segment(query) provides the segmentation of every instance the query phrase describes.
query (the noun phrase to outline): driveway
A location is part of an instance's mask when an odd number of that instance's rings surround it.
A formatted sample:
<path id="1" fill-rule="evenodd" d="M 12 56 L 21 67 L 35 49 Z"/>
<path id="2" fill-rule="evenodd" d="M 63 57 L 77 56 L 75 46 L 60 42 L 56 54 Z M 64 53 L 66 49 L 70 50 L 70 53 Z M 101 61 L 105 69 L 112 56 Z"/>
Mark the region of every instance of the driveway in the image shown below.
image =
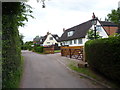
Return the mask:
<path id="1" fill-rule="evenodd" d="M 39 54 L 29 51 L 22 51 L 22 55 L 24 56 L 24 70 L 20 86 L 20 88 L 103 88 L 102 86 L 95 84 L 91 81 L 85 78 L 80 78 L 80 76 L 75 73 L 71 72 L 70 70 L 66 69 L 64 65 L 60 64 L 57 59 L 58 58 L 53 55 L 45 55 Z M 60 57 L 59 58 L 60 60 Z"/>

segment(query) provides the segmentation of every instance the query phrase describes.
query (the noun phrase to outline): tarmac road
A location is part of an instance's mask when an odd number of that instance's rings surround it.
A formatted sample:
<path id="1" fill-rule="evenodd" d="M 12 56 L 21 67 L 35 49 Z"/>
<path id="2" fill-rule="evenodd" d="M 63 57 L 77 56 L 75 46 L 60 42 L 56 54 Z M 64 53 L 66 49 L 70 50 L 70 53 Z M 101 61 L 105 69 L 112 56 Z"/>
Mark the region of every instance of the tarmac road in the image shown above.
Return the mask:
<path id="1" fill-rule="evenodd" d="M 102 86 L 95 84 L 91 81 L 85 78 L 80 78 L 80 76 L 72 72 L 67 69 L 54 58 L 53 55 L 45 55 L 39 54 L 29 51 L 22 51 L 22 55 L 24 56 L 24 70 L 23 75 L 21 81 L 20 88 L 103 88 Z"/>

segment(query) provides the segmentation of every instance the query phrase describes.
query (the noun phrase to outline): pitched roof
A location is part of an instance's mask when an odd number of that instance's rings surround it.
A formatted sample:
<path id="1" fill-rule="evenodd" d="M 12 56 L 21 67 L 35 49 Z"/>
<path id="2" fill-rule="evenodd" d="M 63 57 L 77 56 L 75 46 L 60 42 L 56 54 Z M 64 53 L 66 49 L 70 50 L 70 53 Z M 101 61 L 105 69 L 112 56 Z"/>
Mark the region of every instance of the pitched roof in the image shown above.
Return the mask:
<path id="1" fill-rule="evenodd" d="M 47 37 L 47 35 L 43 36 L 42 36 L 38 38 L 34 38 L 34 41 L 38 41 L 40 43 L 38 44 L 43 44 Z M 57 42 L 58 41 L 59 37 L 57 34 L 51 34 L 54 38 Z M 57 38 L 58 36 L 58 39 Z"/>
<path id="2" fill-rule="evenodd" d="M 99 21 L 102 26 L 108 26 L 117 27 L 118 25 L 112 22 L 104 21 Z"/>
<path id="3" fill-rule="evenodd" d="M 91 28 L 92 24 L 92 20 L 90 20 L 88 21 L 83 23 L 68 29 L 64 31 L 64 32 L 60 38 L 59 41 L 65 41 L 79 38 L 84 38 L 89 29 Z M 74 31 L 74 34 L 72 36 L 68 37 L 68 32 L 70 31 Z"/>
<path id="4" fill-rule="evenodd" d="M 43 36 L 41 36 L 40 39 L 40 44 L 43 44 L 44 40 L 45 41 L 47 37 L 47 35 Z"/>
<path id="5" fill-rule="evenodd" d="M 59 36 L 56 34 L 52 34 L 52 35 L 57 42 L 59 40 Z"/>

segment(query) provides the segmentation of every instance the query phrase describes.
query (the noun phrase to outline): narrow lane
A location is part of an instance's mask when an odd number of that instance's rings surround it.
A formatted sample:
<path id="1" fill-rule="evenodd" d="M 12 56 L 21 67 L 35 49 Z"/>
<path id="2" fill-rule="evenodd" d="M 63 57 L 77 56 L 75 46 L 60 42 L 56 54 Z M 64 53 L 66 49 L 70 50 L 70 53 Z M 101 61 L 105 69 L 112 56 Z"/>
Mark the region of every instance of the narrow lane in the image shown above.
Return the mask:
<path id="1" fill-rule="evenodd" d="M 80 76 L 74 73 L 73 73 L 67 69 L 54 58 L 53 55 L 43 55 L 28 51 L 23 51 L 22 54 L 24 57 L 24 71 L 21 82 L 20 87 L 21 88 L 99 88 L 102 86 L 93 84 L 93 82 L 89 81 L 90 80 L 84 78 L 80 78 Z"/>

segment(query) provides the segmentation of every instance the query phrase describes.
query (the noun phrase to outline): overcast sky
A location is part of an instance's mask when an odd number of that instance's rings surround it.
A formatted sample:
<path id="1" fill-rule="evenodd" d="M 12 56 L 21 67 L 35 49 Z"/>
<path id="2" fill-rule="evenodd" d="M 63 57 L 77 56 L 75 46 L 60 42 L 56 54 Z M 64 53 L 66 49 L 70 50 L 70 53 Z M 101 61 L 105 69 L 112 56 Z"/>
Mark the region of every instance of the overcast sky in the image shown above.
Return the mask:
<path id="1" fill-rule="evenodd" d="M 58 34 L 60 37 L 63 32 L 63 28 L 67 29 L 89 20 L 92 18 L 92 13 L 94 12 L 97 17 L 103 21 L 105 21 L 104 20 L 108 13 L 110 13 L 112 9 L 117 9 L 118 7 L 118 1 L 120 1 L 120 0 L 47 0 L 45 1 L 46 7 L 47 8 L 42 8 L 42 3 L 37 3 L 37 0 L 28 0 L 30 1 L 26 3 L 33 7 L 33 11 L 32 15 L 36 18 L 34 19 L 30 18 L 27 20 L 29 20 L 24 27 L 20 27 L 19 29 L 20 33 L 21 33 L 25 36 L 24 38 L 24 42 L 27 41 L 32 41 L 34 37 L 38 35 L 41 36 L 45 36 L 48 31 L 53 34 Z"/>

